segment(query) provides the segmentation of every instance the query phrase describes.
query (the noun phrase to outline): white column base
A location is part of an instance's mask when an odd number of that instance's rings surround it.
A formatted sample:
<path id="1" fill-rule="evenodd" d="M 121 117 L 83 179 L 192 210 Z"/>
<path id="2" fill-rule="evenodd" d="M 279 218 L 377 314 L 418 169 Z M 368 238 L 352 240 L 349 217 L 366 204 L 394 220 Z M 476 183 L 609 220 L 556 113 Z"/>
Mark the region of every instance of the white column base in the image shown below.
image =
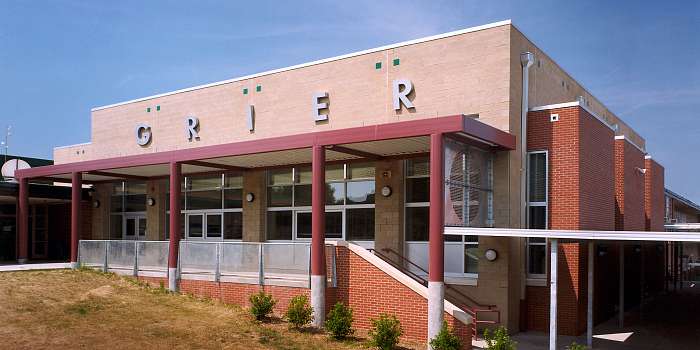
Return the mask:
<path id="1" fill-rule="evenodd" d="M 79 266 L 78 262 L 70 262 L 70 268 L 75 270 L 79 268 Z"/>
<path id="2" fill-rule="evenodd" d="M 427 341 L 428 343 L 437 336 L 441 329 L 443 321 L 444 305 L 444 299 L 445 287 L 444 282 L 440 282 L 428 281 L 428 337 Z M 427 349 L 432 349 L 429 344 Z"/>
<path id="3" fill-rule="evenodd" d="M 177 268 L 168 268 L 168 290 L 172 292 L 177 292 L 178 290 L 177 272 Z"/>
<path id="4" fill-rule="evenodd" d="M 25 258 L 19 258 L 21 259 L 17 259 L 17 263 L 20 264 L 25 264 L 27 263 L 27 259 Z"/>
<path id="5" fill-rule="evenodd" d="M 325 302 L 326 280 L 326 276 L 311 275 L 311 305 L 313 309 L 313 317 L 312 326 L 316 328 L 322 328 L 324 324 L 325 318 Z"/>

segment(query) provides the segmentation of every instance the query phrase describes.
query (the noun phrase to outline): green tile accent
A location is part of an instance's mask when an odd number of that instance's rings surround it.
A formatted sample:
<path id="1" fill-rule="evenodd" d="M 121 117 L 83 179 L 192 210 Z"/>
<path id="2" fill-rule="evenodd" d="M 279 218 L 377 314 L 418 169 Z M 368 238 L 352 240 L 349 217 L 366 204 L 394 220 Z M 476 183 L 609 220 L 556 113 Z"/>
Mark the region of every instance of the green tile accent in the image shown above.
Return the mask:
<path id="1" fill-rule="evenodd" d="M 256 88 L 256 92 L 261 92 L 262 88 L 262 87 L 261 85 L 257 85 Z"/>
<path id="2" fill-rule="evenodd" d="M 248 94 L 248 88 L 243 88 L 243 94 L 246 95 Z"/>
<path id="3" fill-rule="evenodd" d="M 160 105 L 157 105 L 156 107 L 156 111 L 160 111 L 161 108 Z"/>
<path id="4" fill-rule="evenodd" d="M 381 69 L 382 65 L 382 63 L 380 62 L 376 62 L 375 65 L 375 69 Z"/>
<path id="5" fill-rule="evenodd" d="M 148 114 L 149 113 L 151 112 L 151 108 L 149 107 L 148 106 L 146 110 Z"/>
<path id="6" fill-rule="evenodd" d="M 399 58 L 395 58 L 393 61 L 393 66 L 398 66 L 400 64 L 400 60 Z"/>

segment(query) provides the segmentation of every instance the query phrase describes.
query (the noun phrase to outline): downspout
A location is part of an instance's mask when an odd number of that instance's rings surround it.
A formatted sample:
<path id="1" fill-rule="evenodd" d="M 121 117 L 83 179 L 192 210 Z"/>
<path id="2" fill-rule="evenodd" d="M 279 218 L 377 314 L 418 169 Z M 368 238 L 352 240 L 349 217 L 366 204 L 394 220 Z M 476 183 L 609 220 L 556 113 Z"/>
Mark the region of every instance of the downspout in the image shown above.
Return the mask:
<path id="1" fill-rule="evenodd" d="M 529 109 L 529 69 L 534 62 L 535 58 L 534 54 L 530 52 L 525 52 L 520 54 L 520 61 L 522 68 L 522 87 L 521 110 L 520 148 L 521 154 L 520 183 L 520 228 L 528 229 L 528 221 L 527 212 L 528 208 L 527 189 L 527 171 L 528 167 L 527 156 L 527 117 Z M 520 298 L 521 302 L 525 300 L 526 293 L 527 265 L 526 238 L 520 238 L 522 259 L 521 268 Z"/>

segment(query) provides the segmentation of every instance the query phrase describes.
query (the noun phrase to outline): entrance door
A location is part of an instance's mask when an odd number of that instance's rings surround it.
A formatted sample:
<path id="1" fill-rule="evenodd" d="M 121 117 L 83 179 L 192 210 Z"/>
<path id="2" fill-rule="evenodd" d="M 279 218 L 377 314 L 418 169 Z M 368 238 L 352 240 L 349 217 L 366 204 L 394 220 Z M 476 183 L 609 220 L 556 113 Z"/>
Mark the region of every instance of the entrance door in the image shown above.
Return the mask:
<path id="1" fill-rule="evenodd" d="M 141 214 L 129 214 L 124 216 L 124 232 L 123 239 L 128 240 L 144 240 L 146 237 L 146 233 L 147 221 L 145 215 Z"/>
<path id="2" fill-rule="evenodd" d="M 31 257 L 34 259 L 46 259 L 48 256 L 48 206 L 44 205 L 36 205 L 31 207 L 32 216 L 30 217 L 31 223 L 32 246 Z"/>

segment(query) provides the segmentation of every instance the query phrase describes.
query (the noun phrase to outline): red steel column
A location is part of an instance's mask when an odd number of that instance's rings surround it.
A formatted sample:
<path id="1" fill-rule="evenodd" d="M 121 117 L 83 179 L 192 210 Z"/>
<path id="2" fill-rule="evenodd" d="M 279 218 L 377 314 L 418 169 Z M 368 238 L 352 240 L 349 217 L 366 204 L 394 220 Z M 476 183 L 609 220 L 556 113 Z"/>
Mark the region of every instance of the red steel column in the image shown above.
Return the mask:
<path id="1" fill-rule="evenodd" d="M 82 178 L 82 173 L 78 172 L 72 172 L 71 195 L 71 224 L 70 263 L 72 268 L 78 268 L 78 244 L 80 237 L 81 222 Z"/>
<path id="2" fill-rule="evenodd" d="M 18 234 L 17 236 L 18 240 L 17 249 L 18 247 L 17 258 L 18 263 L 23 264 L 27 262 L 28 254 L 28 218 L 29 214 L 28 193 L 28 178 L 20 178 L 19 183 L 18 204 L 16 216 L 16 225 Z"/>
<path id="3" fill-rule="evenodd" d="M 319 328 L 323 327 L 325 315 L 325 294 L 326 282 L 325 251 L 325 148 L 320 145 L 313 145 L 312 150 L 313 155 L 312 162 L 312 229 L 311 252 L 311 305 L 313 308 L 313 326 Z"/>
<path id="4" fill-rule="evenodd" d="M 444 191 L 444 160 L 443 137 L 441 133 L 431 134 L 430 153 L 430 198 L 429 221 L 429 254 L 428 299 L 428 342 L 438 334 L 442 326 L 444 305 Z"/>
<path id="5" fill-rule="evenodd" d="M 170 230 L 169 237 L 168 277 L 168 287 L 170 291 L 177 291 L 178 286 L 177 273 L 179 245 L 181 234 L 181 225 L 180 221 L 181 213 L 180 203 L 181 185 L 181 163 L 172 162 L 170 165 L 170 178 L 169 182 L 170 190 L 169 206 L 170 210 L 169 221 L 169 226 Z"/>

